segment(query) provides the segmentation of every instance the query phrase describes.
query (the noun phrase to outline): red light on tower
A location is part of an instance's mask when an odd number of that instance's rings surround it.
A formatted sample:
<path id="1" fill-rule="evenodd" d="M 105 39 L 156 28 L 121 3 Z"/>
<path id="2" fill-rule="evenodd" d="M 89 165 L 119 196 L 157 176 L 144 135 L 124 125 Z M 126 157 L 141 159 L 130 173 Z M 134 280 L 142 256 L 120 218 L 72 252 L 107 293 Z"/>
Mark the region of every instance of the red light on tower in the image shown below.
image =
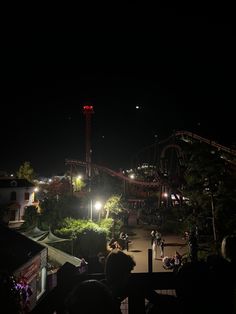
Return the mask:
<path id="1" fill-rule="evenodd" d="M 83 106 L 83 112 L 86 113 L 91 112 L 89 113 L 94 113 L 93 108 L 93 106 L 89 105 L 85 105 L 87 106 Z"/>

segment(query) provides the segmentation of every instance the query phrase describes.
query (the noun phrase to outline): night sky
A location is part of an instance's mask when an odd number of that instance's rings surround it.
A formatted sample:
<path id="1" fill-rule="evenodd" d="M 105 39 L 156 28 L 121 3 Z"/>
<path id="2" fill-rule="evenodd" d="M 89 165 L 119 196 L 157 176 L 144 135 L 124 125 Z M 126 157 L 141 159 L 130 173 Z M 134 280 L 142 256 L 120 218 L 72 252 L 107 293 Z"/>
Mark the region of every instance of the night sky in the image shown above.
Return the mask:
<path id="1" fill-rule="evenodd" d="M 150 27 L 134 26 L 126 30 L 117 29 L 112 32 L 97 29 L 68 32 L 35 32 L 30 40 L 30 65 L 25 72 L 23 63 L 17 69 L 10 66 L 11 75 L 2 80 L 1 105 L 1 147 L 0 170 L 13 171 L 17 170 L 23 161 L 30 161 L 36 172 L 41 175 L 50 175 L 65 172 L 64 158 L 85 159 L 85 121 L 82 111 L 83 104 L 92 103 L 95 111 L 92 120 L 92 135 L 93 161 L 117 169 L 131 166 L 134 154 L 146 146 L 153 144 L 156 139 L 160 140 L 172 134 L 173 130 L 187 130 L 231 147 L 236 144 L 235 135 L 235 75 L 236 71 L 235 31 L 232 19 L 222 16 L 213 16 L 206 14 L 185 15 L 163 10 L 161 16 Z"/>

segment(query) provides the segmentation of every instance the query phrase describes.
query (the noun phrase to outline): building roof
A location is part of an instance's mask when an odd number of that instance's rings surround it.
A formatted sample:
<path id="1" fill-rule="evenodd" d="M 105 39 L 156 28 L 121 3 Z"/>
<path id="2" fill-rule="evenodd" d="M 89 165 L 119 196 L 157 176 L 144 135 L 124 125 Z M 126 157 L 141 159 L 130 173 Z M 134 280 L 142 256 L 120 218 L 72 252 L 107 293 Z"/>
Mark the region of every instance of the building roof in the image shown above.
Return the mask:
<path id="1" fill-rule="evenodd" d="M 27 262 L 43 250 L 45 249 L 45 247 L 14 230 L 10 229 L 4 225 L 0 225 L 0 246 L 1 254 L 0 265 L 0 269 L 5 270 L 9 272 L 13 272 L 18 269 Z"/>
<path id="2" fill-rule="evenodd" d="M 48 258 L 56 262 L 61 266 L 68 262 L 76 267 L 81 267 L 82 260 L 74 256 L 64 252 L 65 251 L 62 251 L 44 243 L 44 244 L 48 249 Z"/>
<path id="3" fill-rule="evenodd" d="M 30 187 L 34 187 L 35 185 L 27 180 L 25 179 L 12 179 L 6 178 L 8 179 L 0 179 L 0 188 L 15 188 Z"/>
<path id="4" fill-rule="evenodd" d="M 59 242 L 68 241 L 73 241 L 70 239 L 66 239 L 60 238 L 54 235 L 51 231 L 52 230 L 46 231 L 44 231 L 40 230 L 36 225 L 36 227 L 25 233 L 24 234 L 32 239 L 33 240 L 38 242 L 36 243 L 40 243 L 48 249 L 48 258 L 56 262 L 61 266 L 68 262 L 75 266 L 75 267 L 79 267 L 83 266 L 82 261 L 82 260 L 76 257 L 65 252 L 50 246 L 50 244 Z M 46 237 L 44 236 L 47 235 Z"/>

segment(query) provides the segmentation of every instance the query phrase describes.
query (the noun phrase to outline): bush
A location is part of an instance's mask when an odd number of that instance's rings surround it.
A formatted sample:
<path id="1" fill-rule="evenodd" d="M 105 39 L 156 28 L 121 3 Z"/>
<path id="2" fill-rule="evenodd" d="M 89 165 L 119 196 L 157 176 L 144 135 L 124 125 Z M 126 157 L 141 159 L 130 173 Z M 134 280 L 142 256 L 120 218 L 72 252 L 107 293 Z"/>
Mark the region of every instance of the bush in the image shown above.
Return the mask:
<path id="1" fill-rule="evenodd" d="M 94 222 L 86 220 L 77 220 L 69 218 L 66 218 L 63 222 L 61 229 L 55 230 L 57 235 L 64 238 L 68 238 L 73 239 L 73 255 L 79 257 L 83 257 L 85 258 L 89 256 L 93 256 L 97 255 L 97 253 L 106 251 L 106 241 L 110 231 L 108 228 L 112 223 L 112 219 L 107 219 L 107 221 L 101 221 L 99 225 Z M 63 244 L 64 250 L 68 251 L 72 251 L 72 243 L 70 244 Z"/>

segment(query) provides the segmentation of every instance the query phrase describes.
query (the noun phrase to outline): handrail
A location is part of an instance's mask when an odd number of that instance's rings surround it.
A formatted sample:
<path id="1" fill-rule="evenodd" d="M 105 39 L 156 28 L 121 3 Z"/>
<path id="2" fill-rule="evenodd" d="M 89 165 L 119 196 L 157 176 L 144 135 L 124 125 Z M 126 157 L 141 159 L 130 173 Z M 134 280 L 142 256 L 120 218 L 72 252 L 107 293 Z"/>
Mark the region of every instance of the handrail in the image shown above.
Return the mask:
<path id="1" fill-rule="evenodd" d="M 176 286 L 176 275 L 172 272 L 159 272 L 155 273 L 131 273 L 129 280 L 129 287 L 130 287 L 128 295 L 128 314 L 145 314 L 145 291 L 149 290 L 175 290 Z M 103 273 L 93 274 L 83 274 L 77 275 L 73 272 L 69 273 L 71 274 L 60 275 L 58 282 L 58 286 L 44 297 L 36 306 L 32 311 L 32 314 L 51 314 L 55 311 L 62 314 L 64 301 L 68 292 L 71 291 L 76 284 L 84 280 L 91 279 L 101 280 L 105 279 L 105 275 Z"/>

